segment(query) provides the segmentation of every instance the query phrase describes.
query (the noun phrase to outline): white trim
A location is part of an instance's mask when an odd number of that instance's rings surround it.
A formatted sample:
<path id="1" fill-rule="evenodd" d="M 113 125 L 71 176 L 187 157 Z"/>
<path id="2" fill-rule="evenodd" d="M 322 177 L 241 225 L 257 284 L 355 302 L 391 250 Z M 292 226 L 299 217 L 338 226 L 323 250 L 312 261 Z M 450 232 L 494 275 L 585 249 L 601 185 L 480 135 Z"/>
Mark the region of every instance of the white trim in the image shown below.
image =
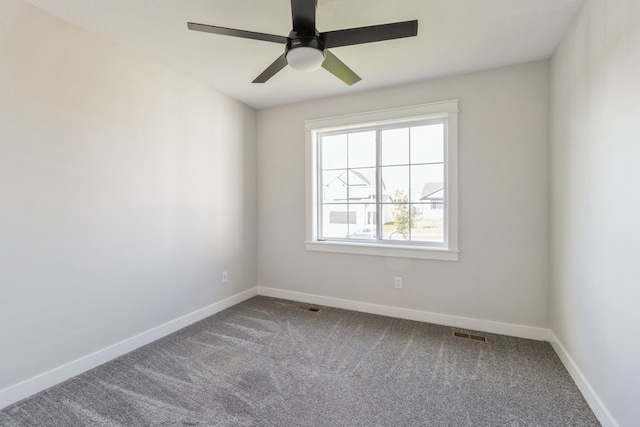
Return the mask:
<path id="1" fill-rule="evenodd" d="M 451 113 L 458 113 L 458 108 L 459 98 L 450 100 L 382 110 L 316 119 L 305 120 L 305 131 L 310 131 L 316 129 L 330 130 L 342 128 L 346 126 L 359 125 L 366 126 L 379 125 L 400 120 L 405 120 L 410 121 L 427 116 L 441 116 Z"/>
<path id="2" fill-rule="evenodd" d="M 451 261 L 458 261 L 458 124 L 459 98 L 437 102 L 333 117 L 305 120 L 306 189 L 306 250 L 315 251 L 367 255 Z M 356 127 L 366 127 L 446 116 L 445 177 L 445 189 L 447 204 L 445 218 L 446 241 L 444 247 L 412 245 L 395 245 L 391 244 L 329 241 L 319 241 L 317 234 L 318 214 L 315 208 L 318 198 L 316 169 L 317 165 L 316 140 L 317 132 L 337 130 Z"/>
<path id="3" fill-rule="evenodd" d="M 5 407 L 100 365 L 174 332 L 185 327 L 257 295 L 257 289 L 255 287 L 185 315 L 87 355 L 46 372 L 6 388 L 0 391 L 0 409 Z"/>
<path id="4" fill-rule="evenodd" d="M 458 175 L 458 110 L 448 113 L 446 132 L 447 132 L 446 157 L 446 186 L 447 212 L 445 216 L 447 235 L 447 246 L 449 251 L 458 252 Z M 458 102 L 456 99 L 456 106 L 457 108 Z"/>
<path id="5" fill-rule="evenodd" d="M 312 131 L 306 130 L 305 133 L 305 153 L 306 157 L 305 170 L 306 180 L 305 178 L 306 188 L 306 241 L 314 241 L 316 237 L 316 232 L 314 229 L 318 221 L 317 211 L 314 207 L 317 199 L 317 178 L 316 174 L 317 156 L 316 150 L 314 150 L 314 137 Z"/>
<path id="6" fill-rule="evenodd" d="M 357 243 L 330 241 L 309 241 L 304 243 L 307 251 L 327 252 L 379 256 L 421 259 L 439 260 L 446 261 L 458 261 L 458 251 L 454 251 L 443 248 L 441 249 L 432 247 L 406 246 L 386 244 L 377 244 Z"/>
<path id="7" fill-rule="evenodd" d="M 550 342 L 562 362 L 579 389 L 592 410 L 602 425 L 604 427 L 617 427 L 619 426 L 613 417 L 581 371 L 553 331 L 549 331 Z"/>
<path id="8" fill-rule="evenodd" d="M 549 341 L 549 329 L 478 319 L 423 311 L 342 299 L 273 288 L 258 286 L 258 295 L 285 299 L 368 313 L 404 319 L 419 321 L 460 328 L 486 332 L 542 341 Z"/>

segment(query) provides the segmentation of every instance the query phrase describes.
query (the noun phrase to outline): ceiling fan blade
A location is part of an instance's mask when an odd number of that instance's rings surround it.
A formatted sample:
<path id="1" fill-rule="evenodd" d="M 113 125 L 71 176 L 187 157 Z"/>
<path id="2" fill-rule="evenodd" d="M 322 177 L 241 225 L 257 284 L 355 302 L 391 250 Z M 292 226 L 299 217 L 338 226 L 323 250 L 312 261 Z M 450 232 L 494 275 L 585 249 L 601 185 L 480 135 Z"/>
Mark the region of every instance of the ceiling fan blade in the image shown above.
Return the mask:
<path id="1" fill-rule="evenodd" d="M 210 33 L 243 38 L 286 44 L 288 42 L 288 38 L 283 36 L 274 35 L 255 32 L 221 27 L 208 25 L 189 22 L 188 27 L 190 30 Z"/>
<path id="2" fill-rule="evenodd" d="M 315 36 L 316 30 L 316 0 L 291 0 L 291 4 L 293 27 L 293 31 L 299 35 Z"/>
<path id="3" fill-rule="evenodd" d="M 264 83 L 285 67 L 288 64 L 286 58 L 285 54 L 280 55 L 274 62 L 261 73 L 252 83 Z"/>
<path id="4" fill-rule="evenodd" d="M 416 36 L 418 28 L 418 20 L 400 22 L 371 26 L 324 32 L 320 34 L 320 38 L 324 41 L 325 48 L 330 48 L 375 42 L 395 39 Z"/>
<path id="5" fill-rule="evenodd" d="M 350 86 L 356 83 L 362 79 L 339 59 L 333 54 L 330 51 L 326 50 L 324 51 L 326 58 L 321 66 L 345 83 Z"/>

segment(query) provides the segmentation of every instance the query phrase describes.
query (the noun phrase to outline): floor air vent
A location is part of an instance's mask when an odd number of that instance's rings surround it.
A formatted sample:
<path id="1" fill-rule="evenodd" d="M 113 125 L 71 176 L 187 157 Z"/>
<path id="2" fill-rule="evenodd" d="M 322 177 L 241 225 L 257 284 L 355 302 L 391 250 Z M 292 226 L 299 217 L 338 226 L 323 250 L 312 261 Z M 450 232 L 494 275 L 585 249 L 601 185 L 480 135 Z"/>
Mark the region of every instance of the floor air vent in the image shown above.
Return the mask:
<path id="1" fill-rule="evenodd" d="M 307 311 L 316 313 L 320 311 L 320 308 L 308 305 L 300 305 L 302 306 L 298 306 L 297 309 Z"/>
<path id="2" fill-rule="evenodd" d="M 471 334 L 459 332 L 454 331 L 453 334 L 454 337 L 468 339 L 476 341 L 485 342 L 486 342 L 486 338 L 482 336 L 478 335 Z"/>

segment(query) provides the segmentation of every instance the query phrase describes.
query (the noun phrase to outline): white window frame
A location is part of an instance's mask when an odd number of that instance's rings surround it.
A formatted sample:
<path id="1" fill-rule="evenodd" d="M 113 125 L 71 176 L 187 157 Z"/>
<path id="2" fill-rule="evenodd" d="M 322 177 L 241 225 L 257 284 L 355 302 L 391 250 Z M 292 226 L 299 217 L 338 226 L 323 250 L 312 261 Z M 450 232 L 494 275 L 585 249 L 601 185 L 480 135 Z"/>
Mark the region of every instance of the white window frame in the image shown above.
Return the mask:
<path id="1" fill-rule="evenodd" d="M 458 109 L 459 99 L 426 104 L 334 117 L 310 120 L 305 121 L 306 151 L 306 250 L 315 251 L 379 256 L 454 261 L 458 260 Z M 391 242 L 329 241 L 317 240 L 318 223 L 317 205 L 318 201 L 317 174 L 318 161 L 317 156 L 317 135 L 322 132 L 362 127 L 379 126 L 441 117 L 446 117 L 445 142 L 445 199 L 447 203 L 444 220 L 445 234 L 445 244 L 441 246 L 427 246 L 416 244 L 395 244 Z"/>

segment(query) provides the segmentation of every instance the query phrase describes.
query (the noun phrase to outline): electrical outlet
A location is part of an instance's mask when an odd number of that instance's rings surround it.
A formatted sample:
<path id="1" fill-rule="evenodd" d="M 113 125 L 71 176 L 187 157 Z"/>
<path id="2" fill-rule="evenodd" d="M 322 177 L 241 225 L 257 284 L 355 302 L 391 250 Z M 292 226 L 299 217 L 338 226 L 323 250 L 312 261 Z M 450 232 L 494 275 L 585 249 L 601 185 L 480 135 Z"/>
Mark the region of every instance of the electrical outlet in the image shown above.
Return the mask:
<path id="1" fill-rule="evenodd" d="M 402 289 L 403 286 L 402 277 L 395 277 L 394 280 L 394 285 L 395 289 Z"/>
<path id="2" fill-rule="evenodd" d="M 222 274 L 222 283 L 227 283 L 229 279 L 228 274 L 228 272 L 227 271 L 223 271 Z"/>

